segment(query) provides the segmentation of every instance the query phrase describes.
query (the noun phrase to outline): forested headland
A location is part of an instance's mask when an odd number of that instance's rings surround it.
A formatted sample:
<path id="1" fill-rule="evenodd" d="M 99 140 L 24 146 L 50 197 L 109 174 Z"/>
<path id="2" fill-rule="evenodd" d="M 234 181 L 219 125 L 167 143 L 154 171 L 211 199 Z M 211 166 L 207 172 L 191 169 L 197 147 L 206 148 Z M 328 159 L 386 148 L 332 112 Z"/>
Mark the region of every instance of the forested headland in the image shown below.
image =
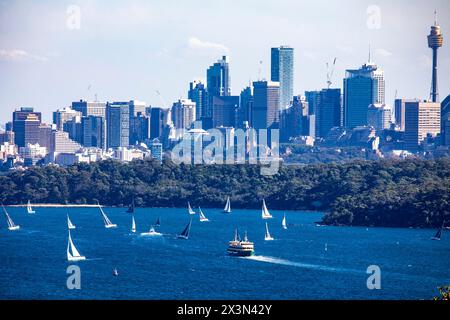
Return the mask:
<path id="1" fill-rule="evenodd" d="M 29 200 L 35 203 L 53 203 L 94 204 L 98 201 L 105 206 L 127 206 L 134 196 L 136 206 L 155 207 L 186 207 L 187 201 L 205 207 L 222 207 L 230 194 L 233 208 L 259 208 L 264 197 L 270 209 L 291 210 L 316 210 L 326 212 L 322 223 L 337 225 L 354 225 L 400 227 L 438 227 L 445 220 L 450 223 L 450 159 L 426 160 L 406 160 L 357 161 L 340 164 L 318 164 L 302 166 L 282 166 L 277 174 L 272 176 L 261 175 L 258 165 L 177 165 L 167 160 L 161 164 L 152 160 L 123 163 L 109 160 L 90 164 L 77 164 L 66 168 L 54 166 L 33 167 L 23 171 L 16 170 L 0 177 L 0 201 L 6 205 L 23 204 Z"/>

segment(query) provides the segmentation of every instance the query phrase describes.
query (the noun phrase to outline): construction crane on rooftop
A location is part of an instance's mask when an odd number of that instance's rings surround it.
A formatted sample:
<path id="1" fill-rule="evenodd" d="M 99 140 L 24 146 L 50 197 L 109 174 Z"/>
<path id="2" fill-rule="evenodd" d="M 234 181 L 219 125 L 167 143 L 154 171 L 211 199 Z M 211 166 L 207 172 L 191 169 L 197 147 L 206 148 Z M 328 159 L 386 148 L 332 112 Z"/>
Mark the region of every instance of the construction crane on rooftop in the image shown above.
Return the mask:
<path id="1" fill-rule="evenodd" d="M 327 71 L 327 88 L 329 89 L 331 87 L 332 83 L 332 79 L 334 72 L 335 67 L 337 58 L 335 57 L 332 65 L 330 66 L 328 62 L 326 63 Z"/>

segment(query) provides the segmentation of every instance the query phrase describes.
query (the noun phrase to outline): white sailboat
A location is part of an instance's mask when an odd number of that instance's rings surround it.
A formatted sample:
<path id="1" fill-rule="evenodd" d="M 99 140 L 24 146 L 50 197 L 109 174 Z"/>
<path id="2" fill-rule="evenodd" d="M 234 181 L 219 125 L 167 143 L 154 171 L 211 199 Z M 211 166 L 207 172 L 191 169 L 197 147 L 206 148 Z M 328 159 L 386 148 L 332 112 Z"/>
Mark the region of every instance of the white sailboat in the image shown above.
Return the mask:
<path id="1" fill-rule="evenodd" d="M 29 199 L 27 206 L 27 213 L 30 214 L 35 214 L 35 211 L 33 209 L 31 205 L 31 204 Z"/>
<path id="2" fill-rule="evenodd" d="M 116 228 L 117 226 L 117 225 L 112 223 L 106 215 L 102 208 L 100 204 L 98 204 L 98 206 L 101 212 L 105 226 L 105 228 Z"/>
<path id="3" fill-rule="evenodd" d="M 270 234 L 267 222 L 266 223 L 265 228 L 266 226 L 265 237 L 265 241 L 269 241 L 274 240 L 274 239 Z"/>
<path id="4" fill-rule="evenodd" d="M 68 229 L 75 229 L 76 227 L 71 221 L 68 214 L 67 215 L 67 219 Z"/>
<path id="5" fill-rule="evenodd" d="M 262 219 L 269 219 L 274 217 L 272 216 L 267 208 L 266 204 L 264 199 L 263 198 L 262 213 Z"/>
<path id="6" fill-rule="evenodd" d="M 199 218 L 200 222 L 208 222 L 209 220 L 210 219 L 206 218 L 202 211 L 200 207 L 199 208 Z"/>
<path id="7" fill-rule="evenodd" d="M 67 257 L 68 261 L 72 261 L 70 262 L 77 261 L 86 260 L 86 257 L 81 255 L 80 254 L 76 248 L 72 240 L 70 230 L 69 228 L 68 244 L 67 247 Z"/>
<path id="8" fill-rule="evenodd" d="M 153 226 L 151 226 L 149 232 L 139 234 L 142 236 L 162 236 L 162 234 L 158 232 L 156 232 Z"/>
<path id="9" fill-rule="evenodd" d="M 228 197 L 227 200 L 225 207 L 223 211 L 223 213 L 231 213 L 231 208 L 230 197 Z"/>
<path id="10" fill-rule="evenodd" d="M 287 229 L 286 216 L 285 214 L 284 214 L 282 222 L 282 228 L 286 230 Z"/>
<path id="11" fill-rule="evenodd" d="M 136 232 L 136 225 L 134 217 L 134 215 L 132 215 L 132 221 L 131 232 L 134 233 Z"/>
<path id="12" fill-rule="evenodd" d="M 188 201 L 188 211 L 190 215 L 192 215 L 196 213 L 191 207 L 190 203 Z"/>
<path id="13" fill-rule="evenodd" d="M 13 231 L 21 229 L 19 225 L 15 225 L 13 221 L 6 210 L 6 209 L 2 204 L 4 214 L 7 221 L 8 226 L 8 230 Z"/>

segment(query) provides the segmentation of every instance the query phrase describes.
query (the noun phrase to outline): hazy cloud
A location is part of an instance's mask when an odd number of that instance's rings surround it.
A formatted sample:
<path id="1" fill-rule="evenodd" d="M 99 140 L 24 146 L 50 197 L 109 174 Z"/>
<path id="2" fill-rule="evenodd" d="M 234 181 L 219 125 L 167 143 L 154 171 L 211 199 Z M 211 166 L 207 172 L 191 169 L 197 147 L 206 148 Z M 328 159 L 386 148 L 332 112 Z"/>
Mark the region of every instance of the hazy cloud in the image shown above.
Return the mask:
<path id="1" fill-rule="evenodd" d="M 383 57 L 387 57 L 392 56 L 392 53 L 391 52 L 387 50 L 382 48 L 379 48 L 375 50 L 375 54 Z"/>
<path id="2" fill-rule="evenodd" d="M 198 38 L 194 37 L 190 37 L 188 41 L 188 45 L 190 49 L 197 50 L 212 50 L 219 51 L 225 53 L 229 53 L 229 48 L 223 44 L 205 41 L 203 41 Z"/>
<path id="3" fill-rule="evenodd" d="M 44 62 L 48 61 L 48 57 L 32 54 L 24 50 L 20 49 L 9 49 L 11 50 L 4 49 L 0 49 L 0 60 L 5 61 L 27 61 L 31 60 Z"/>

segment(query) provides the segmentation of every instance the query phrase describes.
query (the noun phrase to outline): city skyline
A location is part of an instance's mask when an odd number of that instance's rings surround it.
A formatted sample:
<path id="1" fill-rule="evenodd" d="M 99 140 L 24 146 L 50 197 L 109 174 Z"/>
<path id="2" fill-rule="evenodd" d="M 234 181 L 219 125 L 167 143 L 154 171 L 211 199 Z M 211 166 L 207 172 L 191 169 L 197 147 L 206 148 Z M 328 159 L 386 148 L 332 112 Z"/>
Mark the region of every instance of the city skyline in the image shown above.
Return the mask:
<path id="1" fill-rule="evenodd" d="M 429 99 L 431 77 L 431 51 L 427 45 L 426 37 L 434 20 L 434 9 L 438 9 L 438 21 L 444 34 L 444 46 L 440 50 L 439 72 L 438 76 L 441 100 L 448 94 L 450 67 L 449 51 L 445 38 L 450 29 L 447 17 L 449 3 L 437 0 L 424 4 L 418 3 L 412 7 L 403 1 L 392 4 L 386 1 L 378 1 L 380 27 L 368 25 L 374 14 L 369 2 L 348 1 L 348 5 L 355 18 L 339 22 L 339 28 L 332 28 L 345 12 L 336 11 L 337 3 L 296 3 L 289 0 L 274 4 L 249 1 L 238 5 L 241 10 L 236 13 L 236 26 L 227 25 L 228 30 L 206 30 L 200 27 L 195 14 L 190 21 L 176 15 L 169 21 L 158 19 L 157 14 L 169 14 L 174 4 L 143 3 L 137 2 L 131 6 L 120 2 L 87 4 L 84 0 L 57 4 L 24 2 L 19 4 L 8 1 L 0 1 L 0 26 L 2 30 L 0 54 L 0 71 L 4 76 L 0 81 L 0 120 L 2 124 L 9 120 L 14 109 L 24 106 L 33 107 L 43 113 L 43 121 L 51 123 L 51 111 L 68 106 L 79 99 L 95 100 L 95 94 L 100 101 L 126 101 L 134 99 L 144 100 L 148 105 L 168 107 L 179 98 L 186 98 L 190 81 L 199 79 L 206 83 L 206 69 L 224 54 L 229 55 L 232 84 L 232 94 L 237 95 L 249 82 L 258 80 L 261 67 L 261 78 L 270 79 L 270 51 L 273 46 L 288 45 L 294 48 L 294 95 L 303 94 L 305 90 L 319 90 L 326 87 L 326 63 L 338 58 L 331 88 L 341 88 L 345 70 L 359 67 L 368 60 L 368 45 L 372 45 L 372 60 L 386 72 L 386 103 L 393 105 L 396 90 L 399 97 Z M 222 17 L 232 14 L 222 1 L 203 5 L 199 14 L 206 14 L 202 23 L 223 19 L 215 14 L 220 10 Z M 80 30 L 69 30 L 66 25 L 67 9 L 72 3 L 81 9 Z M 287 7 L 321 15 L 320 23 L 304 14 L 302 19 L 286 11 Z M 317 41 L 308 33 L 314 28 L 319 35 L 325 33 L 327 41 Z M 244 27 L 242 18 L 249 13 L 255 24 Z M 270 28 L 264 23 L 258 26 L 258 21 L 268 21 L 280 28 Z M 242 33 L 242 39 L 233 39 L 230 34 Z M 258 27 L 264 36 L 254 35 Z M 192 13 L 194 8 L 187 8 L 187 13 Z M 180 25 L 187 27 L 180 33 Z M 137 48 L 129 51 L 129 46 Z"/>

